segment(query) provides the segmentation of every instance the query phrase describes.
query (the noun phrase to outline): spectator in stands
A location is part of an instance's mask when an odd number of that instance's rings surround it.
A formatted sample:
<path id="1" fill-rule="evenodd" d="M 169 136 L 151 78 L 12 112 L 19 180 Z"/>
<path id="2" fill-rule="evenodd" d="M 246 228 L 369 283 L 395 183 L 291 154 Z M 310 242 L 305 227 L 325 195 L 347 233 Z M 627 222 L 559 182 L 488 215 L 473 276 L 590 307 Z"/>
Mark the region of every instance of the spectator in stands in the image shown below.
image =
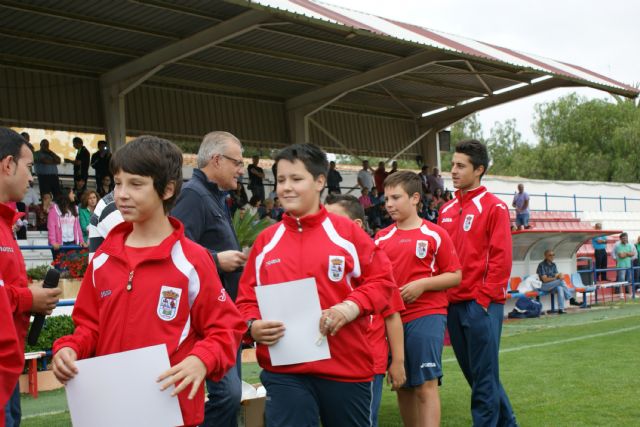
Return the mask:
<path id="1" fill-rule="evenodd" d="M 434 167 L 431 175 L 428 175 L 428 187 L 430 192 L 434 194 L 437 188 L 444 192 L 444 183 L 443 179 L 440 174 L 439 168 Z"/>
<path id="2" fill-rule="evenodd" d="M 261 206 L 262 201 L 258 195 L 254 194 L 255 195 L 252 195 L 249 201 L 247 208 L 247 213 L 252 216 L 257 215 L 258 211 Z"/>
<path id="3" fill-rule="evenodd" d="M 423 165 L 419 174 L 420 179 L 422 184 L 423 194 L 425 194 L 430 191 L 429 187 L 428 174 L 428 168 L 430 168 L 426 165 Z"/>
<path id="4" fill-rule="evenodd" d="M 90 225 L 88 226 L 89 244 L 89 253 L 88 258 L 90 262 L 93 256 L 112 228 L 124 221 L 120 212 L 116 207 L 114 199 L 114 193 L 112 192 L 104 196 L 98 203 L 90 218 Z"/>
<path id="5" fill-rule="evenodd" d="M 513 200 L 512 205 L 516 210 L 516 228 L 519 230 L 526 229 L 530 229 L 529 222 L 529 197 L 528 193 L 524 191 L 524 186 L 522 183 L 517 186 L 518 191 L 515 194 Z"/>
<path id="6" fill-rule="evenodd" d="M 74 187 L 72 191 L 73 191 L 74 195 L 74 202 L 77 206 L 81 203 L 82 197 L 85 192 L 87 188 L 86 186 L 86 182 L 81 178 L 74 182 Z"/>
<path id="7" fill-rule="evenodd" d="M 445 202 L 443 198 L 443 193 L 441 189 L 437 187 L 431 198 L 431 202 L 432 200 L 435 204 L 437 210 L 441 209 L 440 208 Z"/>
<path id="8" fill-rule="evenodd" d="M 95 209 L 99 199 L 97 192 L 93 190 L 87 190 L 82 196 L 81 202 L 81 206 L 79 212 L 79 220 L 81 228 L 84 241 L 87 242 L 89 241 L 88 230 L 90 223 L 90 219 Z"/>
<path id="9" fill-rule="evenodd" d="M 545 259 L 541 262 L 539 264 L 536 272 L 542 282 L 541 290 L 550 293 L 554 292 L 557 294 L 558 302 L 558 314 L 562 314 L 566 313 L 565 309 L 565 300 L 569 299 L 570 305 L 582 305 L 576 301 L 572 293 L 576 291 L 569 289 L 566 283 L 563 279 L 563 274 L 558 272 L 557 266 L 554 262 L 555 254 L 553 250 L 547 249 L 544 253 Z"/>
<path id="10" fill-rule="evenodd" d="M 388 172 L 387 176 L 388 176 L 398 171 L 398 162 L 394 160 L 391 165 L 391 170 Z"/>
<path id="11" fill-rule="evenodd" d="M 376 187 L 379 194 L 384 194 L 384 180 L 388 175 L 385 169 L 385 164 L 383 161 L 379 161 L 377 169 L 374 172 L 373 177 L 374 175 L 374 186 Z"/>
<path id="12" fill-rule="evenodd" d="M 259 156 L 255 154 L 252 158 L 252 163 L 247 167 L 247 171 L 249 179 L 249 183 L 248 188 L 252 192 L 252 196 L 257 196 L 260 201 L 264 200 L 265 196 L 264 186 L 263 181 L 265 177 L 264 170 L 258 166 L 259 162 Z"/>
<path id="13" fill-rule="evenodd" d="M 425 216 L 424 218 L 431 222 L 435 224 L 437 224 L 438 214 L 438 209 L 434 200 L 430 198 L 427 208 L 425 212 Z"/>
<path id="14" fill-rule="evenodd" d="M 41 231 L 47 231 L 47 225 L 49 210 L 53 203 L 53 195 L 50 193 L 43 193 L 42 196 L 42 202 L 33 209 L 36 215 L 36 230 Z"/>
<path id="15" fill-rule="evenodd" d="M 97 192 L 101 198 L 105 196 L 107 194 L 113 191 L 114 187 L 113 181 L 110 175 L 104 175 L 102 178 L 100 185 L 97 188 Z"/>
<path id="16" fill-rule="evenodd" d="M 624 232 L 619 235 L 620 241 L 616 243 L 612 251 L 612 256 L 616 263 L 616 268 L 623 268 L 626 270 L 617 270 L 617 282 L 631 282 L 631 274 L 632 261 L 638 257 L 638 254 L 635 246 L 628 241 L 628 234 Z M 624 286 L 625 291 L 629 292 L 630 286 Z M 616 292 L 620 292 L 620 287 L 616 287 Z"/>
<path id="17" fill-rule="evenodd" d="M 61 247 L 72 245 L 80 245 L 85 246 L 78 216 L 78 209 L 73 203 L 72 197 L 73 191 L 64 191 L 54 199 L 55 201 L 49 210 L 47 226 L 49 243 L 52 247 L 52 253 L 55 269 L 61 269 L 61 266 L 55 261 L 59 254 L 70 251 Z"/>
<path id="18" fill-rule="evenodd" d="M 40 204 L 40 197 L 38 193 L 35 189 L 33 185 L 33 181 L 29 185 L 29 189 L 28 189 L 26 194 L 22 201 L 25 205 L 27 208 L 27 210 L 29 210 Z"/>
<path id="19" fill-rule="evenodd" d="M 453 198 L 453 196 L 451 192 L 452 191 L 446 190 L 443 195 L 443 199 L 445 203 L 451 201 Z"/>
<path id="20" fill-rule="evenodd" d="M 640 269 L 634 269 L 634 280 L 637 287 L 640 281 Z M 636 253 L 640 255 L 640 235 L 639 235 L 635 244 Z M 636 267 L 640 267 L 640 260 L 638 256 L 633 260 L 633 266 Z"/>
<path id="21" fill-rule="evenodd" d="M 95 172 L 95 177 L 96 187 L 99 187 L 101 185 L 103 177 L 107 175 L 111 176 L 111 180 L 113 181 L 113 177 L 110 172 L 109 167 L 111 156 L 107 142 L 103 140 L 98 141 L 98 149 L 91 157 L 91 161 L 90 163 Z"/>
<path id="22" fill-rule="evenodd" d="M 82 139 L 78 137 L 73 137 L 73 147 L 77 150 L 76 155 L 74 160 L 69 159 L 65 159 L 65 163 L 73 163 L 74 182 L 82 178 L 85 182 L 85 184 L 88 180 L 88 171 L 90 163 L 90 154 L 88 150 L 84 145 Z"/>
<path id="23" fill-rule="evenodd" d="M 362 169 L 358 172 L 357 177 L 357 181 L 358 185 L 361 189 L 366 188 L 370 191 L 374 185 L 374 180 L 369 164 L 369 160 L 363 160 L 362 165 Z"/>
<path id="24" fill-rule="evenodd" d="M 231 216 L 235 215 L 235 211 L 240 208 L 244 208 L 248 201 L 248 197 L 245 190 L 244 185 L 239 181 L 236 189 L 229 193 L 231 202 L 229 208 Z"/>
<path id="25" fill-rule="evenodd" d="M 34 167 L 38 180 L 41 196 L 46 193 L 51 193 L 56 197 L 60 192 L 60 186 L 57 165 L 61 163 L 61 158 L 49 149 L 49 142 L 47 139 L 43 139 L 40 143 L 40 149 L 34 153 Z"/>
<path id="26" fill-rule="evenodd" d="M 327 186 L 329 194 L 341 194 L 340 183 L 343 179 L 340 173 L 336 169 L 336 164 L 334 160 L 329 163 L 329 169 L 327 179 Z"/>
<path id="27" fill-rule="evenodd" d="M 274 215 L 271 217 L 277 221 L 281 220 L 284 213 L 284 209 L 283 208 L 278 197 L 276 197 L 272 200 L 274 200 L 274 206 L 272 215 Z"/>
<path id="28" fill-rule="evenodd" d="M 592 244 L 594 251 L 595 259 L 595 263 L 596 269 L 607 269 L 607 258 L 606 245 L 607 239 L 605 235 L 595 236 L 597 237 L 592 238 Z M 596 272 L 596 281 L 598 280 L 598 276 L 600 281 L 606 281 L 607 271 Z M 602 223 L 596 223 L 594 228 L 597 230 L 602 230 Z"/>
<path id="29" fill-rule="evenodd" d="M 372 207 L 371 198 L 370 200 L 369 194 L 369 190 L 366 188 L 362 188 L 361 192 L 361 196 L 358 198 L 360 204 L 366 212 L 366 210 Z"/>

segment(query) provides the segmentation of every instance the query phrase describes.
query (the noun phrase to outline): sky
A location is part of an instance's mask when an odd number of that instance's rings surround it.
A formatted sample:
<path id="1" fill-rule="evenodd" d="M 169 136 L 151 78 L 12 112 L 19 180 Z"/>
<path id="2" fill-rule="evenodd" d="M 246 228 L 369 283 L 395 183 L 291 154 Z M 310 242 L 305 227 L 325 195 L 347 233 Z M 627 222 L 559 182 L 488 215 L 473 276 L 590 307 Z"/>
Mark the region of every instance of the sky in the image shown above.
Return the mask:
<path id="1" fill-rule="evenodd" d="M 640 15 L 640 0 L 541 0 L 531 1 L 509 0 L 404 0 L 382 1 L 360 0 L 323 0 L 329 3 L 450 33 L 581 66 L 626 84 L 633 85 L 640 83 L 640 26 L 636 23 Z M 513 117 L 517 122 L 517 129 L 530 144 L 538 142 L 531 128 L 534 121 L 534 104 L 548 102 L 573 92 L 591 98 L 611 98 L 606 92 L 585 88 L 556 89 L 481 111 L 479 115 L 486 137 L 496 121 L 502 122 Z"/>

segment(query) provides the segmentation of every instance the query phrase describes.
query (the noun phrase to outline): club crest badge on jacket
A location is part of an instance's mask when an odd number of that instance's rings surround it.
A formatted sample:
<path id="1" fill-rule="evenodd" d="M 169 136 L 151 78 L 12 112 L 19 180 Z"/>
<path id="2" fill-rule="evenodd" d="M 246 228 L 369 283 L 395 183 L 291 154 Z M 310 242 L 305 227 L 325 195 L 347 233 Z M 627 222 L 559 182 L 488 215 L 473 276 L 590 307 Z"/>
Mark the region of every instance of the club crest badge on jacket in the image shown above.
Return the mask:
<path id="1" fill-rule="evenodd" d="M 344 276 L 345 264 L 345 256 L 329 256 L 328 276 L 331 281 L 337 282 L 341 280 Z"/>
<path id="2" fill-rule="evenodd" d="M 425 258 L 427 254 L 428 250 L 428 241 L 424 240 L 417 240 L 416 243 L 416 256 L 421 259 Z"/>
<path id="3" fill-rule="evenodd" d="M 167 321 L 173 320 L 176 317 L 179 305 L 182 289 L 166 286 L 162 286 L 159 300 L 157 308 L 157 313 L 160 319 Z"/>

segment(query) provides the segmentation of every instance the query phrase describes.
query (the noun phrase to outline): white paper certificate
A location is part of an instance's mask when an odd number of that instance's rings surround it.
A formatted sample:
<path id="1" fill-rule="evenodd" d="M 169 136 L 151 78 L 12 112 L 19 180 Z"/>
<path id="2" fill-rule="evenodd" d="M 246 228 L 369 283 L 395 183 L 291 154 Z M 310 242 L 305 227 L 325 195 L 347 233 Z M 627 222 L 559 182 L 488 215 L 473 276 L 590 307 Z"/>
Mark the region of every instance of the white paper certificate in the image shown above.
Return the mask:
<path id="1" fill-rule="evenodd" d="M 177 397 L 171 397 L 172 387 L 162 392 L 156 378 L 170 367 L 166 344 L 150 347 L 77 361 L 78 374 L 66 386 L 67 399 L 72 421 L 74 427 L 152 426 L 167 427 L 184 425 Z"/>
<path id="2" fill-rule="evenodd" d="M 317 343 L 319 335 L 319 323 L 321 315 L 321 309 L 315 278 L 307 278 L 295 281 L 256 287 L 255 290 L 260 312 L 263 320 L 275 320 L 283 322 L 286 329 L 283 337 L 274 345 L 268 347 L 272 365 L 276 366 L 294 364 L 326 359 L 331 357 L 327 339 L 323 339 L 319 345 Z"/>

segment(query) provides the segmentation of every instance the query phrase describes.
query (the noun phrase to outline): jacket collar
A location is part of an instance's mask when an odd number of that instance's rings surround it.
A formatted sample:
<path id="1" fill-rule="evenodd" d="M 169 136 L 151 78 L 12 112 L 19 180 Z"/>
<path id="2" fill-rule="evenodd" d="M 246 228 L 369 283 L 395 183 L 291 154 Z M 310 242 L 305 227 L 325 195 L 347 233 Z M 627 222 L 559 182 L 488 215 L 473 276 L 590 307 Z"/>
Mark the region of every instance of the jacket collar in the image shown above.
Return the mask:
<path id="1" fill-rule="evenodd" d="M 2 221 L 10 228 L 12 228 L 18 218 L 22 216 L 21 213 L 16 211 L 6 204 L 4 203 L 0 203 L 0 217 Z"/>
<path id="2" fill-rule="evenodd" d="M 466 202 L 483 193 L 487 191 L 485 186 L 480 186 L 472 190 L 467 191 L 464 195 L 460 190 L 455 191 L 454 195 L 461 205 Z"/>
<path id="3" fill-rule="evenodd" d="M 192 179 L 195 179 L 202 183 L 208 190 L 214 193 L 222 193 L 217 184 L 209 180 L 205 173 L 198 169 L 193 169 Z"/>
<path id="4" fill-rule="evenodd" d="M 320 210 L 316 213 L 299 218 L 297 218 L 286 212 L 283 216 L 282 221 L 287 228 L 297 231 L 301 232 L 303 230 L 317 227 L 326 219 L 328 214 L 326 210 L 323 205 L 320 205 Z"/>
<path id="5" fill-rule="evenodd" d="M 100 248 L 102 250 L 109 255 L 121 259 L 126 259 L 124 252 L 124 248 L 126 239 L 133 229 L 133 223 L 125 221 L 113 228 L 109 233 L 107 238 Z M 169 257 L 174 244 L 184 236 L 184 226 L 180 221 L 170 216 L 169 220 L 174 230 L 171 235 L 164 239 L 161 244 L 157 247 L 150 259 L 163 259 Z"/>

